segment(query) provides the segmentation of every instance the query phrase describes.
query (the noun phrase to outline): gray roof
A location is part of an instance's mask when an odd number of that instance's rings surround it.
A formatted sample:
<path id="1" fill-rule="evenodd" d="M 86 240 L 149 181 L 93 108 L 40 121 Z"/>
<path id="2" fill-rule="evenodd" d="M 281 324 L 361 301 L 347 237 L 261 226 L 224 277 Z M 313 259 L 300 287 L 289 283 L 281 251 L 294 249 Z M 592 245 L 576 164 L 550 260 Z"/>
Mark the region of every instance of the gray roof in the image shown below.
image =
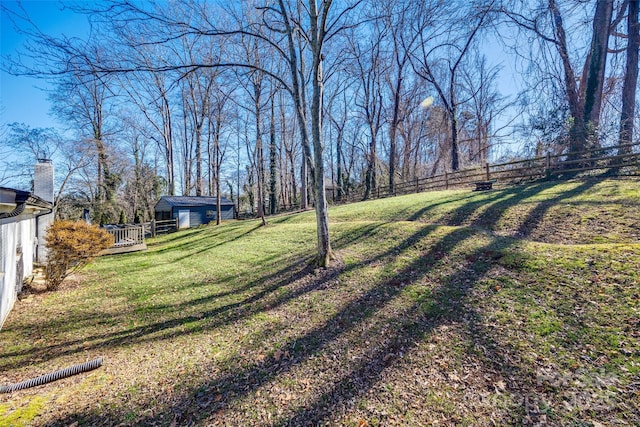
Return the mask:
<path id="1" fill-rule="evenodd" d="M 203 206 L 215 206 L 217 202 L 216 201 L 216 197 L 180 196 L 164 196 L 160 199 L 165 201 L 173 207 Z M 221 205 L 234 205 L 234 203 L 225 197 L 221 197 Z"/>
<path id="2" fill-rule="evenodd" d="M 0 187 L 0 202 L 9 203 L 14 203 L 18 204 L 23 203 L 34 206 L 42 208 L 51 209 L 53 206 L 53 204 L 46 201 L 30 192 L 4 187 Z"/>

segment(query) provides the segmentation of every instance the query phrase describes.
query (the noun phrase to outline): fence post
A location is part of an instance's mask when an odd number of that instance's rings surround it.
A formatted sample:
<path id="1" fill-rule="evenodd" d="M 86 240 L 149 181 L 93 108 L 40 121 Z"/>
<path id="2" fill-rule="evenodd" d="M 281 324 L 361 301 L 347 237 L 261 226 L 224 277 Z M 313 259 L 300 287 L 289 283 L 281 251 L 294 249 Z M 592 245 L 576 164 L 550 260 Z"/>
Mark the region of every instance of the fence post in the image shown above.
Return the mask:
<path id="1" fill-rule="evenodd" d="M 551 155 L 549 151 L 547 151 L 546 158 L 546 168 L 545 175 L 546 173 L 546 178 L 549 178 L 551 174 Z"/>
<path id="2" fill-rule="evenodd" d="M 156 224 L 155 219 L 152 219 L 150 222 L 150 233 L 152 237 L 156 237 Z"/>
<path id="3" fill-rule="evenodd" d="M 445 169 L 445 189 L 448 189 L 449 188 L 449 184 L 448 173 Z"/>
<path id="4" fill-rule="evenodd" d="M 490 166 L 488 162 L 485 163 L 486 177 L 486 181 L 489 181 L 490 179 Z"/>

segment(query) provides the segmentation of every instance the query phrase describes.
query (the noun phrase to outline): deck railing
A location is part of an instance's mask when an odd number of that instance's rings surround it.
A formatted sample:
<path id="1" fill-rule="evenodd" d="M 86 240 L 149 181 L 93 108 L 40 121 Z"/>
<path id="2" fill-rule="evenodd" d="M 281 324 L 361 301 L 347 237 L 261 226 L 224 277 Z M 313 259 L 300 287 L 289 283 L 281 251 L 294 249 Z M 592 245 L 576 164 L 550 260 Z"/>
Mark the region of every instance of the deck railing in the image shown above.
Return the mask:
<path id="1" fill-rule="evenodd" d="M 106 231 L 114 236 L 114 244 L 111 248 L 104 251 L 103 254 L 112 254 L 130 252 L 142 250 L 147 248 L 145 241 L 145 233 L 143 225 L 134 225 L 132 226 L 113 226 L 104 229 Z"/>
<path id="2" fill-rule="evenodd" d="M 114 236 L 114 247 L 131 246 L 144 243 L 144 228 L 136 225 L 137 226 L 127 226 L 120 228 L 107 228 L 106 231 Z"/>

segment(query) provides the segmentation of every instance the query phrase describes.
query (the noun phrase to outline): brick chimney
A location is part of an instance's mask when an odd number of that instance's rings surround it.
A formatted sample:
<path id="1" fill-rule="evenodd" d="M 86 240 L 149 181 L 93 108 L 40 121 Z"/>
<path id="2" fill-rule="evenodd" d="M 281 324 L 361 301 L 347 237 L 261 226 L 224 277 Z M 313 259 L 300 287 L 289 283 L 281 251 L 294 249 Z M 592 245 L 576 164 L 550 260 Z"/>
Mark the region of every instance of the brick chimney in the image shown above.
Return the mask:
<path id="1" fill-rule="evenodd" d="M 50 203 L 54 204 L 54 169 L 52 161 L 48 159 L 38 159 L 38 163 L 35 166 L 33 189 L 33 194 Z M 46 262 L 47 253 L 46 242 L 46 233 L 48 228 L 54 220 L 54 212 L 48 214 L 42 215 L 37 218 L 37 243 L 36 262 L 41 264 Z"/>

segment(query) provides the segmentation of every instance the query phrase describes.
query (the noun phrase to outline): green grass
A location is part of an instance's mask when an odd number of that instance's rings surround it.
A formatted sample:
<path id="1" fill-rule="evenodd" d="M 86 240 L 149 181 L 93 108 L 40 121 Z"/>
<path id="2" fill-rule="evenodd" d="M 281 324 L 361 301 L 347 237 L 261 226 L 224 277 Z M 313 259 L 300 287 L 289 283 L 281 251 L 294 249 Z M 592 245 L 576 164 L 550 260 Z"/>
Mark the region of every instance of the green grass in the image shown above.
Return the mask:
<path id="1" fill-rule="evenodd" d="M 335 207 L 330 210 L 332 243 L 337 258 L 329 270 L 309 267 L 315 253 L 314 212 L 272 217 L 265 228 L 252 220 L 184 231 L 150 240 L 147 252 L 102 257 L 55 293 L 38 294 L 18 303 L 0 334 L 0 383 L 17 382 L 102 355 L 106 363 L 99 370 L 0 397 L 0 424 L 13 425 L 150 425 L 433 425 L 517 425 L 543 423 L 554 425 L 638 424 L 640 357 L 640 183 L 632 179 L 536 183 L 488 192 L 450 191 L 418 194 Z"/>

